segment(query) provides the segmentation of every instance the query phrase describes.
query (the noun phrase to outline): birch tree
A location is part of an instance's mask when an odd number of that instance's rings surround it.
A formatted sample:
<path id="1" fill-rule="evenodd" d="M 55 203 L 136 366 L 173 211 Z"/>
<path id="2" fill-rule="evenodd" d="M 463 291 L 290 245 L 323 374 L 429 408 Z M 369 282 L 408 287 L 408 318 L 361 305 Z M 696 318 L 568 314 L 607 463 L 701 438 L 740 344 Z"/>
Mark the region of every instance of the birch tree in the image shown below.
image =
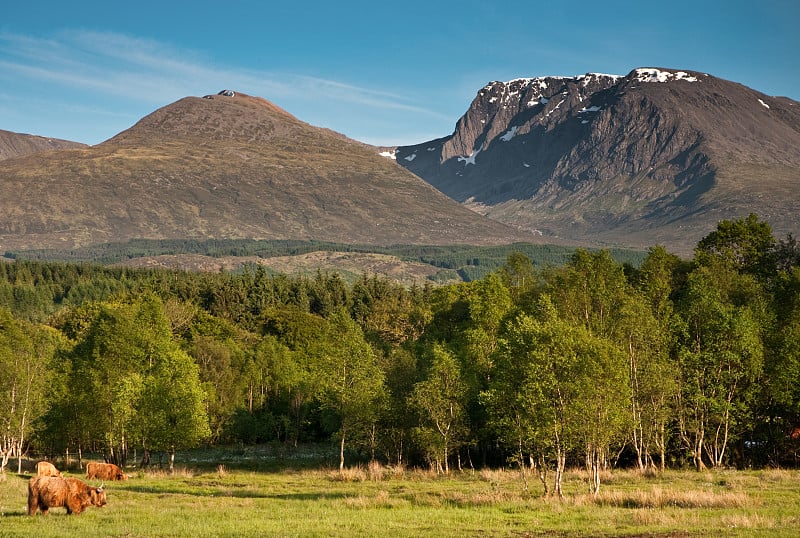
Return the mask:
<path id="1" fill-rule="evenodd" d="M 318 385 L 322 404 L 337 413 L 341 422 L 338 433 L 340 450 L 339 468 L 343 471 L 345 464 L 345 448 L 347 440 L 360 430 L 368 429 L 377 422 L 379 415 L 379 405 L 385 394 L 385 382 L 383 372 L 379 367 L 375 353 L 366 341 L 360 328 L 344 311 L 340 311 L 332 316 L 319 340 L 316 352 L 319 355 L 316 360 Z"/>
<path id="2" fill-rule="evenodd" d="M 4 470 L 12 456 L 17 456 L 17 472 L 22 473 L 22 458 L 26 442 L 33 429 L 34 422 L 45 410 L 45 393 L 47 385 L 47 371 L 48 365 L 60 341 L 56 332 L 46 327 L 39 327 L 15 321 L 8 310 L 0 308 L 0 425 L 2 438 L 0 438 L 0 470 Z"/>
<path id="3" fill-rule="evenodd" d="M 753 277 L 737 273 L 726 261 L 697 267 L 689 276 L 681 310 L 683 332 L 678 353 L 681 371 L 681 390 L 679 396 L 680 436 L 698 470 L 704 469 L 707 462 L 714 467 L 722 466 L 732 437 L 740 432 L 741 423 L 746 417 L 754 383 L 762 374 L 764 349 L 757 311 L 758 287 Z"/>
<path id="4" fill-rule="evenodd" d="M 454 355 L 441 344 L 435 344 L 430 351 L 431 361 L 423 380 L 416 383 L 409 397 L 409 406 L 416 411 L 419 418 L 419 425 L 417 429 L 417 436 L 427 454 L 432 466 L 439 472 L 449 474 L 449 455 L 456 449 L 465 430 L 465 400 L 467 388 L 461 377 L 460 365 Z"/>
<path id="5" fill-rule="evenodd" d="M 591 334 L 585 327 L 561 319 L 547 295 L 539 297 L 536 315 L 520 314 L 510 322 L 504 333 L 499 351 L 496 380 L 485 396 L 497 431 L 509 428 L 503 437 L 507 443 L 515 442 L 520 453 L 526 449 L 533 454 L 547 493 L 563 497 L 562 482 L 568 454 L 575 451 L 584 451 L 591 478 L 591 491 L 596 494 L 600 488 L 599 475 L 610 448 L 623 441 L 626 430 L 629 398 L 624 356 L 612 341 Z M 547 485 L 546 478 L 549 468 L 553 469 L 552 490 Z"/>

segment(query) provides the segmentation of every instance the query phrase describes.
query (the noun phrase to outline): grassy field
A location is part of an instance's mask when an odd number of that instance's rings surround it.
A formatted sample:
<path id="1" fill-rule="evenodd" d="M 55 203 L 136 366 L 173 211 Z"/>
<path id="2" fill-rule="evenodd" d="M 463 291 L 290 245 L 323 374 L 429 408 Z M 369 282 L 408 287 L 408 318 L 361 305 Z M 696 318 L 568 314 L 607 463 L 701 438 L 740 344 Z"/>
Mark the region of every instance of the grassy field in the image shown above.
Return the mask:
<path id="1" fill-rule="evenodd" d="M 27 475 L 0 474 L 0 537 L 24 536 L 49 537 L 76 536 L 154 537 L 341 536 L 641 536 L 653 537 L 702 536 L 797 536 L 800 531 L 800 471 L 725 471 L 713 472 L 671 471 L 648 477 L 632 471 L 606 473 L 599 497 L 588 496 L 586 477 L 581 471 L 570 472 L 565 480 L 565 500 L 542 497 L 541 484 L 530 479 L 528 493 L 517 471 L 508 470 L 456 472 L 445 478 L 423 471 L 374 466 L 348 469 L 343 473 L 329 469 L 275 470 L 249 470 L 220 464 L 216 467 L 179 467 L 173 475 L 165 472 L 135 472 L 129 481 L 107 483 L 108 505 L 103 508 L 91 507 L 81 515 L 67 517 L 64 508 L 52 508 L 50 516 L 26 516 Z M 65 475 L 79 476 L 78 469 Z"/>

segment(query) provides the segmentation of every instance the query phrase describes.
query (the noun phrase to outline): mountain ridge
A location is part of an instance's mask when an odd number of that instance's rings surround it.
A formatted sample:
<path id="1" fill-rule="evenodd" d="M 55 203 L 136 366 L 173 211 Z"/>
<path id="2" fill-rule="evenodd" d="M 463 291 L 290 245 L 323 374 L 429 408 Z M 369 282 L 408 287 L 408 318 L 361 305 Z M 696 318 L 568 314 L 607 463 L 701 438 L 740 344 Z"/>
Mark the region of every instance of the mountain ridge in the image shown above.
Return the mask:
<path id="1" fill-rule="evenodd" d="M 412 146 L 398 147 L 395 156 L 398 162 L 456 200 L 497 220 L 540 232 L 544 237 L 570 239 L 587 245 L 643 247 L 659 243 L 685 254 L 690 252 L 697 240 L 723 218 L 734 218 L 756 212 L 771 220 L 777 232 L 786 233 L 797 229 L 793 208 L 799 201 L 796 188 L 800 182 L 800 107 L 788 98 L 773 98 L 744 86 L 695 71 L 658 68 L 638 68 L 623 76 L 590 73 L 573 77 L 542 77 L 490 83 L 481 88 L 451 135 Z"/>
<path id="2" fill-rule="evenodd" d="M 70 148 L 77 148 L 88 147 L 82 143 L 59 139 L 35 135 L 13 132 L 0 129 L 0 160 L 23 156 L 39 152 Z"/>

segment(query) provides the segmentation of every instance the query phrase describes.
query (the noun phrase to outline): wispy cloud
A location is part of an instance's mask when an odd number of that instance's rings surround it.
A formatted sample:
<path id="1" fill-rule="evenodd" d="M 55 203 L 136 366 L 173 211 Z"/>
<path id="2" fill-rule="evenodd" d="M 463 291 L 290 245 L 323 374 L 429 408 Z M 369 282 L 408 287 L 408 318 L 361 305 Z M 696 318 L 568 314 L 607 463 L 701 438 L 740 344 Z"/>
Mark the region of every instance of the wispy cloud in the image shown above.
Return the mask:
<path id="1" fill-rule="evenodd" d="M 183 50 L 162 42 L 114 33 L 71 31 L 46 39 L 0 32 L 0 80 L 11 77 L 27 79 L 32 84 L 40 83 L 91 92 L 110 97 L 127 99 L 150 104 L 162 104 L 170 100 L 216 88 L 222 83 L 234 89 L 274 99 L 284 98 L 312 100 L 355 104 L 373 109 L 405 111 L 437 117 L 442 114 L 418 105 L 410 97 L 380 89 L 362 87 L 344 82 L 295 74 L 232 68 L 219 66 L 195 51 Z"/>

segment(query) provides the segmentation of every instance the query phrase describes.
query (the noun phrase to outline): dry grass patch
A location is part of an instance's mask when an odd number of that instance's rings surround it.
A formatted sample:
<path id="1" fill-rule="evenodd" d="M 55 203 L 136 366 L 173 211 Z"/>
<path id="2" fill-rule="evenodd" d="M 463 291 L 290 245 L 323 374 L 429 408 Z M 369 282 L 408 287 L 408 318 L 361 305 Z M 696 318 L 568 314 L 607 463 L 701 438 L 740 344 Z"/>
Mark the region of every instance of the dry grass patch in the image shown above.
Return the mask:
<path id="1" fill-rule="evenodd" d="M 348 483 L 353 482 L 363 482 L 367 480 L 368 474 L 365 469 L 359 466 L 354 467 L 349 467 L 342 469 L 333 470 L 329 471 L 327 475 L 329 480 L 337 482 L 344 482 Z"/>
<path id="2" fill-rule="evenodd" d="M 177 466 L 172 469 L 174 470 L 155 468 L 150 468 L 139 471 L 139 477 L 156 478 L 178 477 L 187 478 L 193 478 L 195 475 L 195 471 L 185 466 Z"/>
<path id="3" fill-rule="evenodd" d="M 331 470 L 327 471 L 326 476 L 329 480 L 340 482 L 362 482 L 366 481 L 379 482 L 391 479 L 398 480 L 408 478 L 409 472 L 403 465 L 395 465 L 385 466 L 377 461 L 373 461 L 365 466 L 359 466 L 349 467 L 342 470 Z M 409 473 L 413 476 L 421 471 L 414 470 Z"/>
<path id="4" fill-rule="evenodd" d="M 575 496 L 575 503 L 592 503 L 602 506 L 609 506 L 627 508 L 663 508 L 667 507 L 690 508 L 744 508 L 758 504 L 756 500 L 742 492 L 725 492 L 670 490 L 664 490 L 660 488 L 654 488 L 649 491 L 612 491 L 602 492 L 596 496 Z"/>
<path id="5" fill-rule="evenodd" d="M 488 482 L 493 485 L 506 484 L 512 482 L 521 480 L 521 472 L 518 470 L 511 470 L 503 468 L 499 469 L 490 469 L 486 468 L 479 471 L 478 475 L 481 480 Z M 526 471 L 529 475 L 529 479 L 536 479 L 538 483 L 538 479 L 531 471 Z"/>
<path id="6" fill-rule="evenodd" d="M 721 521 L 725 527 L 733 529 L 773 529 L 779 527 L 779 522 L 771 517 L 766 517 L 759 514 L 751 513 L 737 513 L 739 514 L 726 515 L 722 516 Z"/>

